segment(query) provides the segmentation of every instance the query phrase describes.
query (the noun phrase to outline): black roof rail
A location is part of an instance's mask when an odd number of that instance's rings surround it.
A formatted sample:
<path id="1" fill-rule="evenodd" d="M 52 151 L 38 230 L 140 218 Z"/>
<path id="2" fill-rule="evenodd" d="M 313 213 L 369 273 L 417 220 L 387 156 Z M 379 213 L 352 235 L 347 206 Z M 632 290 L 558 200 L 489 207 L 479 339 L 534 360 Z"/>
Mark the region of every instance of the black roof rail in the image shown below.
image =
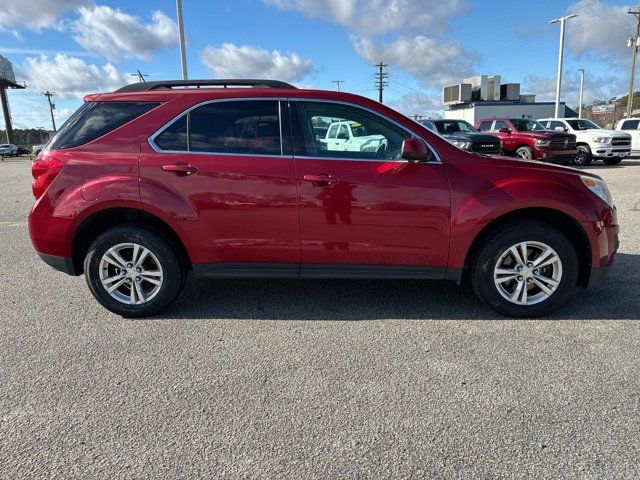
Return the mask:
<path id="1" fill-rule="evenodd" d="M 196 88 L 217 87 L 236 87 L 240 86 L 244 87 L 265 88 L 295 89 L 296 87 L 287 83 L 275 80 L 259 79 L 201 79 L 197 80 L 176 80 L 148 81 L 130 84 L 123 87 L 115 91 L 115 93 L 136 92 L 166 89 L 171 89 L 177 87 L 185 88 L 192 87 Z"/>

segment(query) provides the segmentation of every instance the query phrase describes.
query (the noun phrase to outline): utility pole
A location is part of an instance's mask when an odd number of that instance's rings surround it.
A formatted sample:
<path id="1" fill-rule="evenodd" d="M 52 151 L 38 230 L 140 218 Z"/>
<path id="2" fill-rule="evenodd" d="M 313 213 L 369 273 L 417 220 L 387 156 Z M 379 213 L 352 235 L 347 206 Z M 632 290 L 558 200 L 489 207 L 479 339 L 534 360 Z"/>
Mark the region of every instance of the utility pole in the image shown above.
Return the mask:
<path id="1" fill-rule="evenodd" d="M 379 102 L 383 104 L 383 91 L 385 86 L 388 86 L 388 82 L 384 79 L 388 78 L 388 74 L 382 70 L 389 65 L 380 62 L 379 64 L 373 65 L 379 69 L 379 71 L 375 73 L 376 83 L 375 85 L 379 92 Z"/>
<path id="2" fill-rule="evenodd" d="M 417 121 L 421 119 L 422 119 L 422 115 L 418 114 L 416 114 L 412 115 L 412 116 L 415 121 Z"/>
<path id="3" fill-rule="evenodd" d="M 556 118 L 560 117 L 560 97 L 562 77 L 563 54 L 565 31 L 565 22 L 569 19 L 577 16 L 577 14 L 572 14 L 556 19 L 552 20 L 548 23 L 560 23 L 561 28 L 560 31 L 560 38 L 558 60 L 557 82 L 556 87 L 555 114 Z"/>
<path id="4" fill-rule="evenodd" d="M 583 95 L 584 83 L 584 79 L 585 69 L 581 68 L 577 70 L 580 72 L 581 76 L 580 84 L 579 103 L 579 107 L 578 118 L 582 118 Z"/>
<path id="5" fill-rule="evenodd" d="M 629 94 L 627 102 L 627 119 L 632 116 L 634 92 L 634 81 L 636 61 L 636 57 L 638 46 L 638 42 L 640 35 L 640 4 L 639 9 L 634 11 L 630 9 L 626 12 L 636 17 L 636 35 L 630 39 L 629 46 L 631 47 L 632 53 L 631 65 Z"/>
<path id="6" fill-rule="evenodd" d="M 188 80 L 187 65 L 186 54 L 185 39 L 183 19 L 182 8 L 182 4 L 181 0 L 176 0 L 177 14 L 178 23 L 179 31 L 179 37 L 181 60 L 182 72 L 183 80 Z"/>
<path id="7" fill-rule="evenodd" d="M 337 87 L 337 91 L 340 92 L 340 84 L 347 82 L 344 80 L 334 80 L 330 82 L 333 83 L 335 83 Z"/>
<path id="8" fill-rule="evenodd" d="M 138 77 L 139 82 L 141 83 L 146 82 L 146 81 L 145 77 L 149 76 L 148 74 L 144 74 L 138 69 L 135 71 L 138 73 L 132 73 L 129 75 L 136 77 Z"/>
<path id="9" fill-rule="evenodd" d="M 47 97 L 48 102 L 50 110 L 51 117 L 53 129 L 54 133 L 55 132 L 57 131 L 55 123 L 54 115 L 53 111 L 55 108 L 55 104 L 51 102 L 51 97 L 54 95 L 50 92 L 48 91 L 44 93 L 44 96 Z"/>

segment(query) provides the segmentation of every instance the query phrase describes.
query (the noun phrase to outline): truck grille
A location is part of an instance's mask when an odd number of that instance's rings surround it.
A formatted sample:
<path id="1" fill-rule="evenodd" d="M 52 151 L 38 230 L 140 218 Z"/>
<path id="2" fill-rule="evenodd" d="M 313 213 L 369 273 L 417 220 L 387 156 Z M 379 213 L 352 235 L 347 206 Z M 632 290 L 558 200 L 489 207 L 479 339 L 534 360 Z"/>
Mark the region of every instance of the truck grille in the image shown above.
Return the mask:
<path id="1" fill-rule="evenodd" d="M 500 151 L 500 142 L 495 142 L 486 141 L 482 142 L 473 143 L 471 146 L 472 151 L 479 153 L 488 153 L 486 154 L 499 153 Z"/>
<path id="2" fill-rule="evenodd" d="M 550 144 L 550 148 L 555 150 L 574 149 L 576 148 L 576 141 L 569 138 L 565 139 L 564 138 L 562 139 L 552 140 Z"/>
<path id="3" fill-rule="evenodd" d="M 611 142 L 612 145 L 619 146 L 627 146 L 631 144 L 631 140 L 630 138 L 622 137 L 614 137 Z"/>

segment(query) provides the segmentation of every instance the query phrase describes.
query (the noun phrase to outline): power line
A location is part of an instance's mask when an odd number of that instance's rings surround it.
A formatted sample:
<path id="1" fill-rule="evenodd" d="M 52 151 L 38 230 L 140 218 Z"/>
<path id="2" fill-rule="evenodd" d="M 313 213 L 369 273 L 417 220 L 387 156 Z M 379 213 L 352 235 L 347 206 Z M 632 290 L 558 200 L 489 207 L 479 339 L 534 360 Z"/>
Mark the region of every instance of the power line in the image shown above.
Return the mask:
<path id="1" fill-rule="evenodd" d="M 146 82 L 145 76 L 146 77 L 150 76 L 148 74 L 144 74 L 138 69 L 137 68 L 136 73 L 132 73 L 129 75 L 136 77 L 138 77 L 139 82 L 141 83 Z"/>
<path id="2" fill-rule="evenodd" d="M 378 90 L 379 94 L 379 102 L 383 104 L 383 93 L 384 87 L 388 86 L 388 82 L 386 80 L 388 77 L 390 75 L 382 70 L 389 65 L 380 62 L 380 63 L 373 66 L 376 67 L 380 70 L 374 74 L 376 79 L 375 85 Z"/>

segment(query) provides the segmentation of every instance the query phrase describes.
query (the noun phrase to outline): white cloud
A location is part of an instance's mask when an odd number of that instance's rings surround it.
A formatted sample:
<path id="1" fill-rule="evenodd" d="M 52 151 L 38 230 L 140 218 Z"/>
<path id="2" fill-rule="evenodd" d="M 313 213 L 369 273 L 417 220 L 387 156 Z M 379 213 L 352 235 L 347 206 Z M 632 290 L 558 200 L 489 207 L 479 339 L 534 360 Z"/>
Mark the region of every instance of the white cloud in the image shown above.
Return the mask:
<path id="1" fill-rule="evenodd" d="M 27 84 L 28 89 L 40 92 L 48 90 L 54 93 L 60 98 L 80 98 L 89 93 L 112 91 L 128 83 L 128 78 L 116 70 L 112 64 L 108 63 L 100 67 L 93 64 L 87 64 L 82 59 L 62 54 L 58 54 L 52 58 L 44 55 L 34 58 L 28 58 L 19 70 Z"/>
<path id="2" fill-rule="evenodd" d="M 87 50 L 98 53 L 111 60 L 116 60 L 123 56 L 150 59 L 155 51 L 177 44 L 178 30 L 176 23 L 164 13 L 159 11 L 152 12 L 152 23 L 143 23 L 136 17 L 110 7 L 94 5 L 90 7 L 83 7 L 79 9 L 80 18 L 70 24 L 70 28 L 76 41 Z"/>
<path id="3" fill-rule="evenodd" d="M 584 93 L 583 100 L 585 104 L 589 104 L 594 100 L 608 100 L 613 97 L 625 94 L 626 84 L 626 79 L 613 76 L 609 77 L 591 76 L 587 73 L 585 80 Z M 556 77 L 547 77 L 535 75 L 530 75 L 524 78 L 522 86 L 522 93 L 529 93 L 536 94 L 536 101 L 555 101 Z M 579 102 L 579 96 L 580 76 L 578 72 L 564 72 L 562 80 L 562 86 L 561 101 L 565 101 L 570 107 L 576 106 Z"/>
<path id="4" fill-rule="evenodd" d="M 456 42 L 441 42 L 429 37 L 418 35 L 413 37 L 402 37 L 390 42 L 378 42 L 368 38 L 352 39 L 357 53 L 366 60 L 373 64 L 382 61 L 393 67 L 399 67 L 417 78 L 423 85 L 431 87 L 441 87 L 446 84 L 458 82 L 464 77 L 474 73 L 478 58 L 476 53 L 465 50 L 463 46 Z"/>
<path id="5" fill-rule="evenodd" d="M 440 99 L 426 93 L 416 92 L 414 93 L 408 93 L 395 100 L 389 101 L 388 104 L 391 108 L 395 109 L 408 116 L 416 114 L 431 117 L 439 117 L 443 108 L 443 104 Z"/>
<path id="6" fill-rule="evenodd" d="M 428 27 L 439 32 L 443 30 L 447 19 L 462 12 L 466 8 L 467 0 L 330 0 L 323 1 L 313 0 L 262 0 L 266 3 L 282 10 L 297 11 L 313 17 L 327 18 L 362 35 L 379 35 L 398 30 L 399 31 Z"/>
<path id="7" fill-rule="evenodd" d="M 217 78 L 263 78 L 297 82 L 301 80 L 306 76 L 312 73 L 313 69 L 311 61 L 300 57 L 295 53 L 286 55 L 276 50 L 271 51 L 258 47 L 244 45 L 240 46 L 224 42 L 220 47 L 207 46 L 199 55 L 203 63 Z"/>
<path id="8" fill-rule="evenodd" d="M 25 27 L 36 30 L 54 26 L 60 14 L 65 11 L 74 9 L 87 4 L 91 1 L 89 0 L 2 0 L 2 5 L 0 9 L 0 29 L 4 29 Z"/>
<path id="9" fill-rule="evenodd" d="M 567 21 L 566 27 L 567 31 L 567 42 L 570 49 L 577 55 L 590 54 L 595 52 L 602 53 L 613 53 L 620 56 L 630 55 L 630 51 L 625 42 L 632 34 L 626 27 L 634 24 L 635 18 L 625 12 L 631 7 L 610 5 L 598 0 L 582 0 L 570 5 L 567 9 L 567 13 L 575 13 L 579 15 Z"/>

